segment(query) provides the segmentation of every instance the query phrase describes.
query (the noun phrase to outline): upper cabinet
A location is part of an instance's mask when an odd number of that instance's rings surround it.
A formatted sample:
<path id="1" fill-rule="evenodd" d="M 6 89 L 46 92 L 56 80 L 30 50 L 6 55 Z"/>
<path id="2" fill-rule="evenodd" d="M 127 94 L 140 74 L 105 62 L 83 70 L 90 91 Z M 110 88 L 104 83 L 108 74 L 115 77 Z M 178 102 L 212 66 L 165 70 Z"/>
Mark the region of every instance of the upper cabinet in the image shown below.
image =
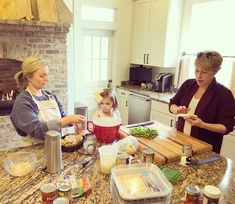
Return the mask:
<path id="1" fill-rule="evenodd" d="M 177 62 L 178 53 L 179 37 L 181 19 L 182 7 L 182 0 L 139 0 L 134 2 L 134 14 L 133 25 L 132 48 L 131 63 L 135 64 L 139 64 L 152 66 L 163 67 L 175 67 Z"/>

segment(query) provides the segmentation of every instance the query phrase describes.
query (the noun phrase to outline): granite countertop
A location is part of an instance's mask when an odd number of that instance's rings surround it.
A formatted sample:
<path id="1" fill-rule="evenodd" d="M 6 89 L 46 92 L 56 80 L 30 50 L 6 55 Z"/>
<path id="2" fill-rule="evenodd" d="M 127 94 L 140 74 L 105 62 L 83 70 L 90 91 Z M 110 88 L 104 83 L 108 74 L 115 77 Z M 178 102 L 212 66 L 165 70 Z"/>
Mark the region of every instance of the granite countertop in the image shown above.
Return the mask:
<path id="1" fill-rule="evenodd" d="M 122 86 L 117 86 L 117 88 L 118 88 L 129 91 L 146 96 L 151 98 L 152 99 L 160 101 L 165 103 L 169 103 L 170 98 L 172 98 L 175 94 L 176 93 L 172 93 L 168 92 L 162 93 L 151 90 L 143 89 L 138 85 L 120 85 Z"/>
<path id="2" fill-rule="evenodd" d="M 167 164 L 168 167 L 172 167 L 178 170 L 182 173 L 181 179 L 177 183 L 173 184 L 173 190 L 171 198 L 171 202 L 176 204 L 183 203 L 182 201 L 184 197 L 185 187 L 190 184 L 197 185 L 201 188 L 208 184 L 216 186 L 220 188 L 223 194 L 224 201 L 222 203 L 230 204 L 234 203 L 235 197 L 235 169 L 232 160 L 223 158 L 223 160 L 208 164 L 204 164 L 199 166 L 192 166 L 188 167 L 182 166 L 177 162 Z M 33 172 L 23 177 L 13 177 L 6 173 L 1 164 L 0 171 L 0 203 L 3 204 L 30 204 L 41 203 L 40 185 L 47 183 L 59 176 L 59 174 L 50 174 L 41 170 L 43 154 L 43 146 L 41 145 L 34 146 L 5 151 L 0 153 L 0 160 L 2 164 L 5 157 L 8 152 L 25 151 L 32 151 L 37 155 L 38 161 L 36 167 Z M 99 160 L 97 159 L 88 174 L 92 185 L 92 190 L 89 194 L 82 196 L 84 197 L 74 199 L 72 203 L 93 204 L 106 204 L 112 203 L 112 197 L 110 191 L 110 175 L 102 174 L 99 169 Z M 87 156 L 82 155 L 77 152 L 71 153 L 63 153 L 63 160 L 65 168 L 69 167 L 73 162 L 81 160 L 85 160 Z M 193 157 L 199 159 L 206 158 L 216 154 L 212 152 L 207 152 Z"/>

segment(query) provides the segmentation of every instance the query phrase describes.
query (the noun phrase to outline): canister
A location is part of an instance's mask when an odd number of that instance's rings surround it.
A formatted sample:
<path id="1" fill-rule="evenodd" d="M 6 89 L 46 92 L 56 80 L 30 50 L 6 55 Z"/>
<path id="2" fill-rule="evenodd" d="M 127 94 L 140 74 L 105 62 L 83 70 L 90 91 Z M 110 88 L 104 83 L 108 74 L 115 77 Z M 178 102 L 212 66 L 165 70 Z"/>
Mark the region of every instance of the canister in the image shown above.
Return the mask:
<path id="1" fill-rule="evenodd" d="M 58 197 L 58 192 L 56 184 L 52 183 L 47 183 L 45 184 L 44 184 L 40 187 L 41 195 L 42 204 L 46 204 L 51 203 Z"/>
<path id="2" fill-rule="evenodd" d="M 119 165 L 128 164 L 130 163 L 130 155 L 124 152 L 123 153 L 119 153 L 117 156 L 117 161 L 115 162 Z"/>
<path id="3" fill-rule="evenodd" d="M 182 165 L 187 166 L 191 164 L 192 154 L 192 145 L 188 144 L 184 145 L 183 145 L 182 149 L 181 162 Z"/>
<path id="4" fill-rule="evenodd" d="M 153 150 L 149 148 L 144 148 L 146 149 L 143 149 L 142 155 L 142 159 L 143 163 L 153 163 L 154 161 L 154 151 Z"/>
<path id="5" fill-rule="evenodd" d="M 58 188 L 59 194 L 58 192 L 59 196 L 60 197 L 64 197 L 69 200 L 69 204 L 73 203 L 72 202 L 72 186 L 70 182 L 69 178 L 65 177 L 63 181 L 59 183 Z"/>
<path id="6" fill-rule="evenodd" d="M 200 190 L 198 186 L 190 185 L 186 187 L 185 192 L 185 204 L 199 204 L 200 196 Z"/>
<path id="7" fill-rule="evenodd" d="M 214 186 L 210 185 L 206 185 L 203 190 L 204 191 L 203 204 L 218 204 L 220 199 L 221 193 L 220 189 Z"/>
<path id="8" fill-rule="evenodd" d="M 67 198 L 63 197 L 60 197 L 56 198 L 53 202 L 53 204 L 69 204 L 69 200 Z"/>

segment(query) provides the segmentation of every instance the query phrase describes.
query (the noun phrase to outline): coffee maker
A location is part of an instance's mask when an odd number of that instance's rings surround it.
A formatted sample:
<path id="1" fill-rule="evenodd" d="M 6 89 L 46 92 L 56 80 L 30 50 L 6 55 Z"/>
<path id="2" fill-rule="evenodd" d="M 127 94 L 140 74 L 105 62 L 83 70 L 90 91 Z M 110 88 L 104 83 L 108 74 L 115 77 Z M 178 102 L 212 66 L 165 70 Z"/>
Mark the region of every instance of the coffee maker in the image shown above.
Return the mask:
<path id="1" fill-rule="evenodd" d="M 155 77 L 156 89 L 155 91 L 158 92 L 169 92 L 170 90 L 170 88 L 173 82 L 173 74 L 169 73 L 160 73 Z"/>

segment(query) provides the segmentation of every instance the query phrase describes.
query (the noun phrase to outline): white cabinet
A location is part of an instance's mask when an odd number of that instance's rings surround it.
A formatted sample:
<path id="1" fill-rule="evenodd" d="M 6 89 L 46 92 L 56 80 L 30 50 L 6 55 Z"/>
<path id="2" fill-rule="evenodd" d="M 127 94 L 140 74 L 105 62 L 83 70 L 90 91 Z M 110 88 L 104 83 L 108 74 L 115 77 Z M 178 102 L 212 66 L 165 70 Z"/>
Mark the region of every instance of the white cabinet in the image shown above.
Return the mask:
<path id="1" fill-rule="evenodd" d="M 125 90 L 117 88 L 117 95 L 118 105 L 118 109 L 120 113 L 122 121 L 123 126 L 128 124 L 128 100 L 129 92 Z"/>
<path id="2" fill-rule="evenodd" d="M 175 67 L 177 62 L 177 56 L 181 18 L 182 0 L 139 0 L 134 2 L 134 14 L 133 25 L 132 48 L 131 63 L 135 64 L 139 64 L 162 67 Z"/>
<path id="3" fill-rule="evenodd" d="M 233 133 L 228 134 L 230 135 L 225 135 L 223 139 L 223 141 L 221 149 L 220 154 L 231 159 L 235 162 L 235 147 L 234 149 L 235 145 L 235 131 L 233 131 Z"/>
<path id="4" fill-rule="evenodd" d="M 150 120 L 154 120 L 158 122 L 171 127 L 175 127 L 175 115 L 170 113 L 168 109 L 168 104 L 163 102 L 152 100 L 151 101 L 151 105 Z"/>

